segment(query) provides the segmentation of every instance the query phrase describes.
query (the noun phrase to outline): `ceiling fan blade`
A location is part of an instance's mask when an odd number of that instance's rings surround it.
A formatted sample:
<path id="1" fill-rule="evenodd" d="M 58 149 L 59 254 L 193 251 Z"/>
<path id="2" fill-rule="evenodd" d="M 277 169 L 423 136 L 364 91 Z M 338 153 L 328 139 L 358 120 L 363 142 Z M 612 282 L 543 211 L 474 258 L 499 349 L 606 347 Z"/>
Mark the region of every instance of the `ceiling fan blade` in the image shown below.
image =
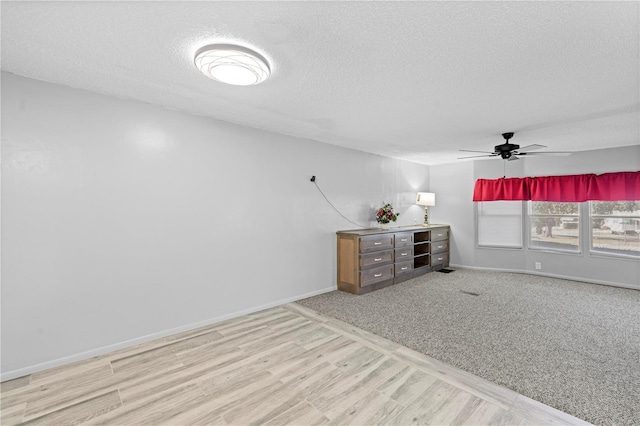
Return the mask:
<path id="1" fill-rule="evenodd" d="M 488 157 L 494 157 L 498 155 L 496 154 L 486 154 L 484 155 L 469 156 L 465 157 L 459 157 L 456 159 L 466 159 L 471 158 Z"/>
<path id="2" fill-rule="evenodd" d="M 531 144 L 533 145 L 529 145 L 519 148 L 518 151 L 519 153 L 531 151 L 543 148 L 545 148 L 547 147 L 542 145 L 536 144 Z"/>
<path id="3" fill-rule="evenodd" d="M 467 152 L 472 152 L 488 154 L 492 154 L 492 153 L 487 151 L 483 151 L 469 150 L 461 149 L 458 151 Z"/>
<path id="4" fill-rule="evenodd" d="M 540 155 L 559 156 L 568 156 L 572 154 L 572 152 L 553 152 L 547 151 L 545 152 L 519 152 L 518 155 Z"/>

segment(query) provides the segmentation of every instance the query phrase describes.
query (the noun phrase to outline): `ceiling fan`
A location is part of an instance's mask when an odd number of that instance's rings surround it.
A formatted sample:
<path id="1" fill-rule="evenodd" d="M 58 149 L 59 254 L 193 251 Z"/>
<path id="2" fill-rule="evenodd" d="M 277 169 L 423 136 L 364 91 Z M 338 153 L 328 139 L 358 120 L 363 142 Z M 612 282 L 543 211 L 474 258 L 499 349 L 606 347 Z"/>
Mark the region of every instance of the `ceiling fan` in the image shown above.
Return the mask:
<path id="1" fill-rule="evenodd" d="M 542 148 L 546 148 L 546 146 L 536 144 L 528 145 L 522 148 L 516 144 L 509 143 L 509 141 L 514 135 L 513 131 L 501 134 L 505 140 L 505 143 L 494 146 L 494 152 L 477 151 L 473 150 L 459 150 L 465 152 L 470 152 L 483 153 L 483 155 L 479 155 L 463 157 L 459 157 L 458 159 L 462 159 L 484 157 L 501 157 L 502 159 L 510 161 L 519 159 L 520 156 L 531 155 L 555 155 L 562 156 L 571 154 L 571 152 L 552 152 L 548 151 L 538 152 L 530 152 Z"/>

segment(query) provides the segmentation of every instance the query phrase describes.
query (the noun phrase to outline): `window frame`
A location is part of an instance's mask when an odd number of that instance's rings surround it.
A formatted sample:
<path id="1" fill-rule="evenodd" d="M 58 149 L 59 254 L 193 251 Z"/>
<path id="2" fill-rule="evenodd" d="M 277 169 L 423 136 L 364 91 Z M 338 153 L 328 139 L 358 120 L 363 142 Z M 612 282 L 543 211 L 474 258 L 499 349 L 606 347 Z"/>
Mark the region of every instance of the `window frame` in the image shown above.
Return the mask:
<path id="1" fill-rule="evenodd" d="M 583 218 L 584 214 L 583 209 L 584 202 L 562 202 L 534 201 L 530 200 L 526 202 L 526 214 L 525 237 L 527 244 L 527 250 L 539 252 L 557 253 L 582 256 L 584 252 L 583 248 L 584 240 L 584 220 Z M 578 225 L 576 229 L 578 230 L 578 239 L 576 249 L 568 249 L 548 247 L 540 247 L 532 244 L 531 231 L 535 217 L 553 217 L 557 218 L 570 217 L 578 217 Z M 571 214 L 532 214 L 533 203 L 575 204 L 577 207 L 577 213 Z"/>
<path id="2" fill-rule="evenodd" d="M 512 245 L 496 245 L 480 244 L 480 209 L 483 203 L 495 203 L 496 201 L 475 202 L 474 216 L 475 226 L 475 243 L 477 249 L 489 249 L 512 250 L 519 250 L 523 251 L 525 249 L 524 228 L 526 211 L 525 213 L 525 205 L 524 201 L 510 200 L 505 201 L 516 203 L 520 203 L 520 246 Z"/>
<path id="3" fill-rule="evenodd" d="M 621 260 L 627 260 L 636 261 L 640 260 L 640 251 L 636 252 L 639 254 L 629 254 L 613 252 L 595 247 L 593 242 L 594 238 L 592 224 L 594 219 L 605 219 L 609 218 L 630 219 L 640 220 L 640 215 L 636 216 L 612 215 L 592 214 L 592 203 L 599 202 L 609 202 L 607 201 L 592 201 L 594 200 L 585 202 L 586 206 L 586 213 L 588 224 L 587 222 L 589 238 L 588 245 L 588 252 L 590 256 L 599 257 L 613 258 Z M 635 203 L 640 203 L 640 200 L 636 200 Z"/>

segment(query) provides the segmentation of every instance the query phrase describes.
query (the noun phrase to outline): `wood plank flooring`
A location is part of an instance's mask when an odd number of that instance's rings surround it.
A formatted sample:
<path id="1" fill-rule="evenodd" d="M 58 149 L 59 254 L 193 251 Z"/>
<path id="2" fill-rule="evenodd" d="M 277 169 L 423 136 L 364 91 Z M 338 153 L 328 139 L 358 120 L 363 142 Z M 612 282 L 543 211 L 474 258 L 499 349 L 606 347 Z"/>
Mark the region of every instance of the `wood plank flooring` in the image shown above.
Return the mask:
<path id="1" fill-rule="evenodd" d="M 1 424 L 66 425 L 250 425 L 381 424 L 396 425 L 419 424 L 510 424 L 589 424 L 571 416 L 365 331 L 293 303 L 114 352 L 101 356 L 1 383 Z"/>

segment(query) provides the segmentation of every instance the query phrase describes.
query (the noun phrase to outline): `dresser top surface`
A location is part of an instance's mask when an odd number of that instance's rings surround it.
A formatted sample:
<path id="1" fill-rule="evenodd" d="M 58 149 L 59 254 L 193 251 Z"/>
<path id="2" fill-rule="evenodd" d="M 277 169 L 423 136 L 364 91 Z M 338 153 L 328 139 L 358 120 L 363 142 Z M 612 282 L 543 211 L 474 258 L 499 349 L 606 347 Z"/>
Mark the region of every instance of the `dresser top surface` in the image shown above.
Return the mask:
<path id="1" fill-rule="evenodd" d="M 449 225 L 443 224 L 430 224 L 432 225 L 424 226 L 421 225 L 417 226 L 406 226 L 392 227 L 389 229 L 372 228 L 368 229 L 350 230 L 343 230 L 335 232 L 339 235 L 340 234 L 356 235 L 361 236 L 379 234 L 405 232 L 426 230 L 430 230 L 440 228 L 449 228 Z"/>

